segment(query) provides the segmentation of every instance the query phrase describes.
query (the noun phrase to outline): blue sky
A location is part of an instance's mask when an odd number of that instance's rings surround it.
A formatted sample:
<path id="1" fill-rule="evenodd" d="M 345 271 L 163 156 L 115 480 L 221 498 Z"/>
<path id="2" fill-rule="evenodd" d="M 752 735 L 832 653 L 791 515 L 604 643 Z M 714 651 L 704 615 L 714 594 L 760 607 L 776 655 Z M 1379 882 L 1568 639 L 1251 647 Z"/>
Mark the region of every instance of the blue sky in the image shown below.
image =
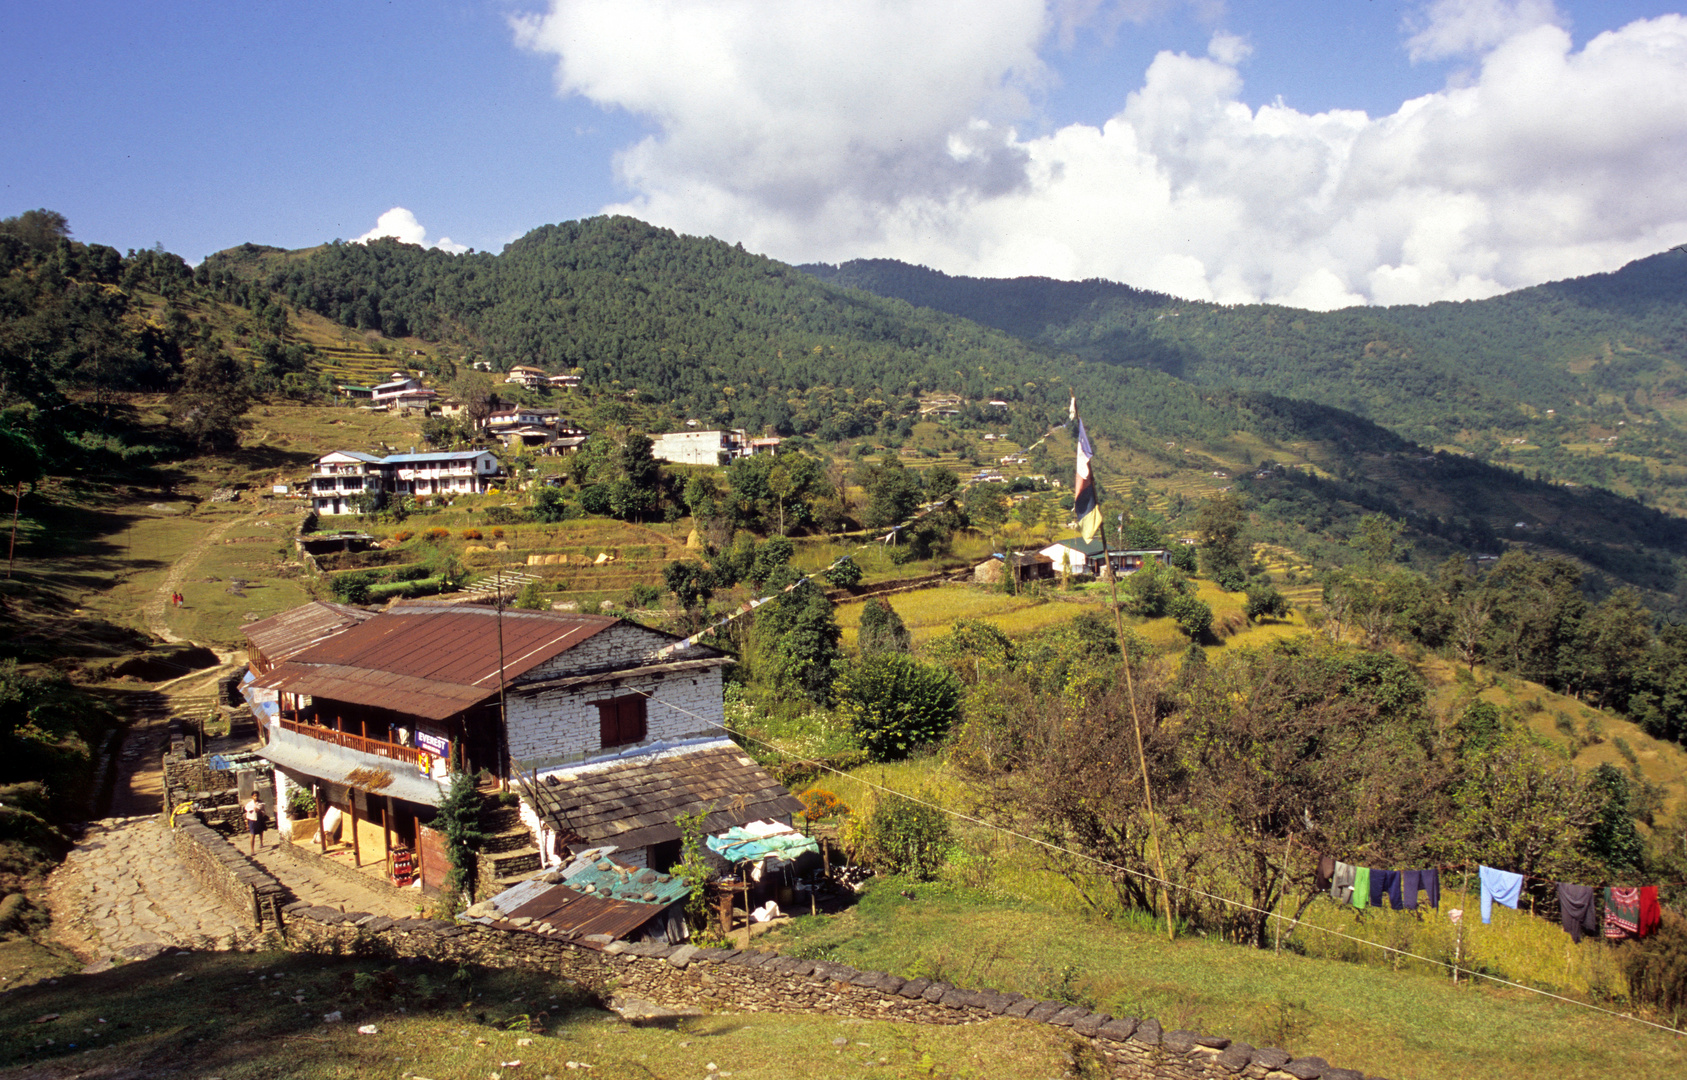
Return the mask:
<path id="1" fill-rule="evenodd" d="M 616 210 L 795 261 L 890 255 L 960 273 L 1102 276 L 1207 300 L 1270 299 L 1313 307 L 1471 297 L 1614 266 L 1687 239 L 1687 24 L 1669 3 L 1502 0 L 1263 2 L 1256 0 L 835 0 L 825 5 L 738 0 L 416 0 L 410 3 L 68 3 L 11 7 L 0 39 L 0 217 L 43 205 L 68 215 L 77 238 L 128 248 L 160 243 L 192 260 L 244 241 L 298 247 L 383 229 L 416 241 L 494 250 L 537 225 Z"/>

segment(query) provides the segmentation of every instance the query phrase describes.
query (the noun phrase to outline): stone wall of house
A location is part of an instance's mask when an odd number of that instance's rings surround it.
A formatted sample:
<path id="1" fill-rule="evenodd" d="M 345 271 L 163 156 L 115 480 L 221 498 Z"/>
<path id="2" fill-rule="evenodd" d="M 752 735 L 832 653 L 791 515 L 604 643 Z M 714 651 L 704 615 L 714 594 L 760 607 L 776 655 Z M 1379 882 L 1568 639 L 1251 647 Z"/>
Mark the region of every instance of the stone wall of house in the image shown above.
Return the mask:
<path id="1" fill-rule="evenodd" d="M 420 919 L 398 920 L 295 903 L 285 908 L 288 940 L 297 948 L 329 952 L 421 958 L 502 968 L 531 967 L 577 981 L 605 995 L 625 995 L 670 1007 L 737 1012 L 816 1012 L 827 1016 L 951 1025 L 1014 1017 L 1064 1028 L 1107 1061 L 1112 1077 L 1133 1080 L 1366 1080 L 1360 1072 L 1333 1067 L 1317 1056 L 1296 1058 L 1284 1051 L 1182 1030 L 1164 1031 L 1156 1020 L 1109 1016 L 1063 1002 L 1033 1000 L 1017 994 L 965 990 L 923 978 L 909 980 L 883 972 L 864 972 L 843 964 L 797 959 L 770 952 L 614 942 L 598 950 L 533 933 Z"/>
<path id="2" fill-rule="evenodd" d="M 243 912 L 255 932 L 278 927 L 287 892 L 278 881 L 236 848 L 223 836 L 191 816 L 183 816 L 172 831 L 172 840 L 179 859 L 191 875 L 211 892 L 225 901 L 232 912 Z"/>
<path id="3" fill-rule="evenodd" d="M 575 674 L 634 665 L 645 660 L 657 650 L 671 643 L 673 638 L 630 622 L 623 621 L 596 634 L 523 675 L 521 681 L 526 682 L 569 676 Z M 707 655 L 702 649 L 696 647 L 674 654 L 676 659 Z"/>
<path id="4" fill-rule="evenodd" d="M 635 692 L 651 694 L 646 704 L 647 738 L 643 743 L 622 748 L 618 756 L 634 755 L 652 744 L 724 735 L 722 671 L 718 668 L 628 677 L 593 685 L 530 694 L 512 693 L 507 702 L 510 754 L 528 768 L 542 771 L 602 756 L 599 716 L 594 702 Z"/>

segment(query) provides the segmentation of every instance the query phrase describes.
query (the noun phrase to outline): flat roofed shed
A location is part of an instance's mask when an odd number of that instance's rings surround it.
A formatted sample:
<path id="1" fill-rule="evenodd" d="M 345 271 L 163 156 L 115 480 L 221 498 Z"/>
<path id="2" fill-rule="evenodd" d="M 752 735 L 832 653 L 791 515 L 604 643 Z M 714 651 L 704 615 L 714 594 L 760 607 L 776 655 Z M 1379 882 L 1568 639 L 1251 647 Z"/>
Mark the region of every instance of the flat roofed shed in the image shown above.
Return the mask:
<path id="1" fill-rule="evenodd" d="M 317 696 L 442 720 L 497 694 L 500 670 L 498 612 L 485 608 L 420 604 L 397 607 L 300 652 L 257 681 L 260 688 Z M 502 613 L 502 668 L 506 682 L 514 679 L 621 621 L 611 617 L 507 610 Z"/>

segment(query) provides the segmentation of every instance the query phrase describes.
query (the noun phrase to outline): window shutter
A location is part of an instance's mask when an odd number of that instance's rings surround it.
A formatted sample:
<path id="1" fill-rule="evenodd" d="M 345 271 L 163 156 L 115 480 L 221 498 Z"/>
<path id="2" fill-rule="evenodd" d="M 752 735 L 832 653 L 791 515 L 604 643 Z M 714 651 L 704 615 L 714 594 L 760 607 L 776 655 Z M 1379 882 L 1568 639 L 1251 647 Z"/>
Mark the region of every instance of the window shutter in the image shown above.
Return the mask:
<path id="1" fill-rule="evenodd" d="M 645 698 L 635 694 L 596 703 L 600 713 L 600 745 L 604 748 L 633 744 L 644 741 L 647 732 Z"/>
<path id="2" fill-rule="evenodd" d="M 618 703 L 613 700 L 597 703 L 597 707 L 600 713 L 600 747 L 608 747 L 618 745 L 617 739 L 618 731 Z"/>

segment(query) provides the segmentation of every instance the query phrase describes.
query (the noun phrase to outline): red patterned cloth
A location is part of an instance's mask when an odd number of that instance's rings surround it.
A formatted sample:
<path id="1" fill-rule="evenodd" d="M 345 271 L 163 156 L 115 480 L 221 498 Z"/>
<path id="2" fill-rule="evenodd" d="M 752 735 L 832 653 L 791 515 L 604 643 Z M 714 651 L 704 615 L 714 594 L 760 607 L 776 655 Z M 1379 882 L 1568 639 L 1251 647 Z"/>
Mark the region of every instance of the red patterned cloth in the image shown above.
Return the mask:
<path id="1" fill-rule="evenodd" d="M 1604 933 L 1607 938 L 1617 939 L 1641 936 L 1641 890 L 1637 888 L 1606 888 L 1605 895 Z M 1653 892 L 1655 903 L 1655 888 Z"/>

